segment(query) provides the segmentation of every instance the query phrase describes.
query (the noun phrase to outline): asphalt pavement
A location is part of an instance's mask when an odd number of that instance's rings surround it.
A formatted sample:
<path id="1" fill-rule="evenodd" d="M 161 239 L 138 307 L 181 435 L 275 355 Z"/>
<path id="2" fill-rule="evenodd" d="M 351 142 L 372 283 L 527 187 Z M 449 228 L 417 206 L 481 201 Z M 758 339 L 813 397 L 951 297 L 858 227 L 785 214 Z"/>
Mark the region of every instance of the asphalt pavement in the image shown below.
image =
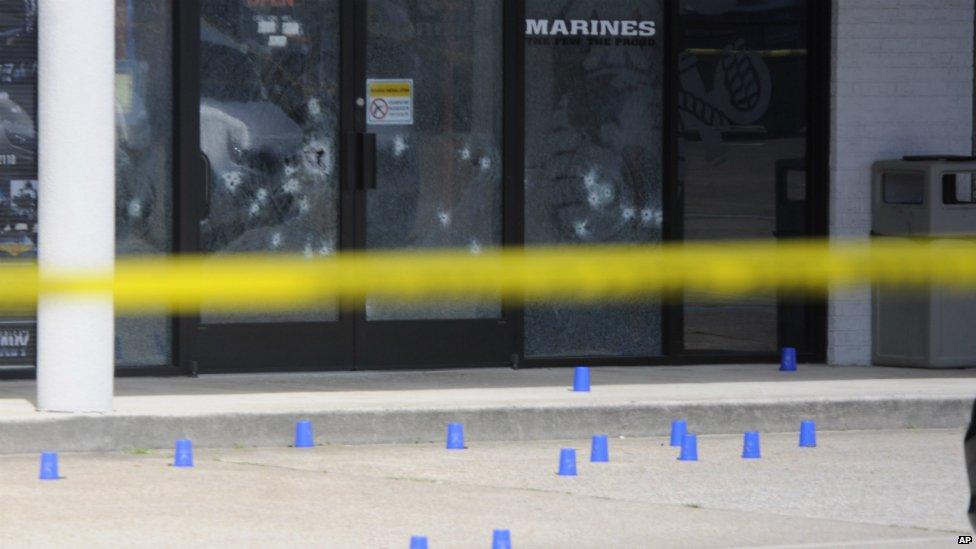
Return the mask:
<path id="1" fill-rule="evenodd" d="M 699 437 L 699 462 L 680 462 L 665 438 L 610 438 L 610 463 L 589 463 L 589 440 L 469 443 L 465 451 L 448 451 L 440 444 L 352 446 L 328 445 L 311 449 L 262 448 L 197 449 L 193 469 L 172 468 L 173 452 L 133 448 L 123 453 L 60 454 L 60 481 L 38 481 L 38 455 L 0 456 L 0 539 L 4 547 L 38 546 L 137 547 L 257 547 L 301 545 L 319 547 L 408 547 L 410 535 L 427 535 L 431 547 L 490 547 L 493 529 L 510 529 L 514 547 L 947 547 L 969 532 L 965 511 L 968 495 L 960 430 L 819 432 L 818 448 L 798 448 L 796 433 L 762 434 L 762 459 L 742 460 L 742 436 L 717 435 Z M 558 477 L 556 473 L 560 448 L 577 448 L 578 477 Z"/>

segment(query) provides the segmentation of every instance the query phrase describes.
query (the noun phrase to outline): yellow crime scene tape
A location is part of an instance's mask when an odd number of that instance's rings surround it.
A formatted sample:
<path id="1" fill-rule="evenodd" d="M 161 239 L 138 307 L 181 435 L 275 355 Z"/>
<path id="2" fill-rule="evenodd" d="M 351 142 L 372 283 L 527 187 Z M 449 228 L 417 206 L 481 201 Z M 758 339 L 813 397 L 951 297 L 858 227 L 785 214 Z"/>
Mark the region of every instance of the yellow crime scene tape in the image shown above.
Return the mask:
<path id="1" fill-rule="evenodd" d="M 784 241 L 728 242 L 502 249 L 474 254 L 467 250 L 354 252 L 318 259 L 284 255 L 239 255 L 120 258 L 114 272 L 39 272 L 33 265 L 8 263 L 0 266 L 0 303 L 4 308 L 34 305 L 40 295 L 112 295 L 120 312 L 158 311 L 162 306 L 176 313 L 193 313 L 204 309 L 231 312 L 282 311 L 345 304 L 351 306 L 365 297 L 413 301 L 442 298 L 466 301 L 500 296 L 512 302 L 548 300 L 586 302 L 635 298 L 664 299 L 679 292 L 704 292 L 732 296 L 773 292 L 822 295 L 830 289 L 868 283 L 915 287 L 931 284 L 957 291 L 976 291 L 976 239 L 913 241 L 902 239 L 873 239 L 868 242 Z"/>

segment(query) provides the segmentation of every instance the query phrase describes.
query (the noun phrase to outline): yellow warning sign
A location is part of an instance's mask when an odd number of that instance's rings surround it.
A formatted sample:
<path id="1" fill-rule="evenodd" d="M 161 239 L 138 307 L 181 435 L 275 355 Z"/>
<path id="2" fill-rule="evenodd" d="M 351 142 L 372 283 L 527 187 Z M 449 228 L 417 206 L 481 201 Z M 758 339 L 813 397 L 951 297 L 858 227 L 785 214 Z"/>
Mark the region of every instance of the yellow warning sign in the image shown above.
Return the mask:
<path id="1" fill-rule="evenodd" d="M 122 113 L 127 114 L 131 113 L 133 109 L 134 99 L 134 84 L 132 74 L 124 73 L 116 73 L 115 80 L 115 94 L 117 107 Z"/>
<path id="2" fill-rule="evenodd" d="M 369 79 L 367 83 L 367 123 L 373 125 L 413 125 L 413 79 Z"/>
<path id="3" fill-rule="evenodd" d="M 412 81 L 372 81 L 370 85 L 370 94 L 375 97 L 377 96 L 398 97 L 412 97 Z"/>

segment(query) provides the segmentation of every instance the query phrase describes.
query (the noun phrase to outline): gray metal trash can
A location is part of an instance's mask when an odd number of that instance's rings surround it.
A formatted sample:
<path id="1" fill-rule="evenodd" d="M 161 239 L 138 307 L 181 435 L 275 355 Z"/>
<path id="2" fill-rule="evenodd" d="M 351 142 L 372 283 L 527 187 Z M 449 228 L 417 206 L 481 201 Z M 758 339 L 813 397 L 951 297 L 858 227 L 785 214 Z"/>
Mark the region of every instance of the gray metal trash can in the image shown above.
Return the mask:
<path id="1" fill-rule="evenodd" d="M 935 245 L 959 245 L 960 238 L 976 236 L 976 158 L 944 157 L 907 157 L 901 160 L 876 162 L 872 178 L 873 232 L 877 236 L 925 238 Z M 976 292 L 959 292 L 936 287 L 910 292 L 875 285 L 873 292 L 873 358 L 874 364 L 934 368 L 976 367 Z"/>

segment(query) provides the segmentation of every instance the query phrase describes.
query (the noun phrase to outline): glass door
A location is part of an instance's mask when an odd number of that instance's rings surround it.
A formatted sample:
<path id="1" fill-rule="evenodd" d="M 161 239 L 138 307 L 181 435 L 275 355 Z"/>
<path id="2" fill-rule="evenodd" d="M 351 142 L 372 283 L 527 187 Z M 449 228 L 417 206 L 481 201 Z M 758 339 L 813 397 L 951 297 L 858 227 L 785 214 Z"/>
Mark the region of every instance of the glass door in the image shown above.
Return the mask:
<path id="1" fill-rule="evenodd" d="M 181 192 L 182 201 L 191 211 L 184 213 L 184 248 L 217 257 L 243 253 L 302 255 L 312 261 L 330 257 L 353 244 L 342 213 L 352 198 L 341 190 L 339 143 L 342 127 L 341 53 L 342 12 L 339 0 L 326 0 L 282 3 L 241 0 L 209 0 L 183 4 L 181 23 L 197 26 L 195 56 L 188 65 L 197 64 L 198 81 L 185 110 L 193 113 L 186 123 L 190 144 L 183 163 L 196 166 L 195 183 Z M 279 314 L 229 315 L 205 308 L 198 318 L 191 319 L 183 346 L 189 348 L 191 368 L 202 370 L 285 370 L 352 367 L 353 316 L 331 303 L 314 303 L 304 311 Z"/>
<path id="2" fill-rule="evenodd" d="M 811 67 L 817 67 L 819 52 L 811 25 L 818 17 L 818 3 L 807 0 L 757 0 L 746 5 L 713 0 L 681 4 L 677 24 L 678 53 L 678 171 L 681 175 L 681 223 L 684 240 L 695 241 L 794 239 L 822 234 L 824 187 L 816 184 L 818 123 L 816 94 L 821 84 L 811 77 Z M 767 360 L 776 358 L 781 347 L 794 347 L 807 359 L 820 360 L 823 306 L 812 300 L 792 298 L 771 291 L 747 297 L 687 291 L 681 308 L 680 351 L 688 357 L 739 356 L 741 360 Z"/>
<path id="3" fill-rule="evenodd" d="M 360 192 L 358 244 L 368 250 L 396 250 L 463 249 L 474 255 L 504 244 L 503 191 L 506 162 L 503 153 L 503 59 L 503 0 L 369 0 L 365 5 L 365 51 L 359 126 L 375 143 L 375 179 Z M 512 332 L 500 298 L 471 301 L 432 301 L 420 305 L 367 297 L 357 328 L 357 360 L 364 366 L 458 365 L 510 362 L 513 345 Z"/>
<path id="4" fill-rule="evenodd" d="M 180 4 L 179 34 L 192 36 L 193 43 L 181 49 L 180 70 L 199 77 L 180 86 L 181 134 L 180 180 L 192 183 L 180 186 L 181 250 L 219 257 L 237 253 L 291 254 L 318 261 L 354 249 L 375 251 L 462 248 L 475 255 L 504 243 L 503 198 L 506 164 L 503 152 L 503 0 L 296 0 L 292 2 L 255 2 L 251 0 L 205 0 Z M 437 367 L 510 363 L 514 346 L 513 331 L 500 298 L 477 301 L 433 301 L 418 305 L 369 297 L 344 309 L 332 303 L 309 304 L 308 310 L 284 314 L 227 315 L 205 307 L 199 316 L 181 321 L 180 342 L 188 368 L 201 371 L 269 370 L 274 371 L 352 368 Z"/>

